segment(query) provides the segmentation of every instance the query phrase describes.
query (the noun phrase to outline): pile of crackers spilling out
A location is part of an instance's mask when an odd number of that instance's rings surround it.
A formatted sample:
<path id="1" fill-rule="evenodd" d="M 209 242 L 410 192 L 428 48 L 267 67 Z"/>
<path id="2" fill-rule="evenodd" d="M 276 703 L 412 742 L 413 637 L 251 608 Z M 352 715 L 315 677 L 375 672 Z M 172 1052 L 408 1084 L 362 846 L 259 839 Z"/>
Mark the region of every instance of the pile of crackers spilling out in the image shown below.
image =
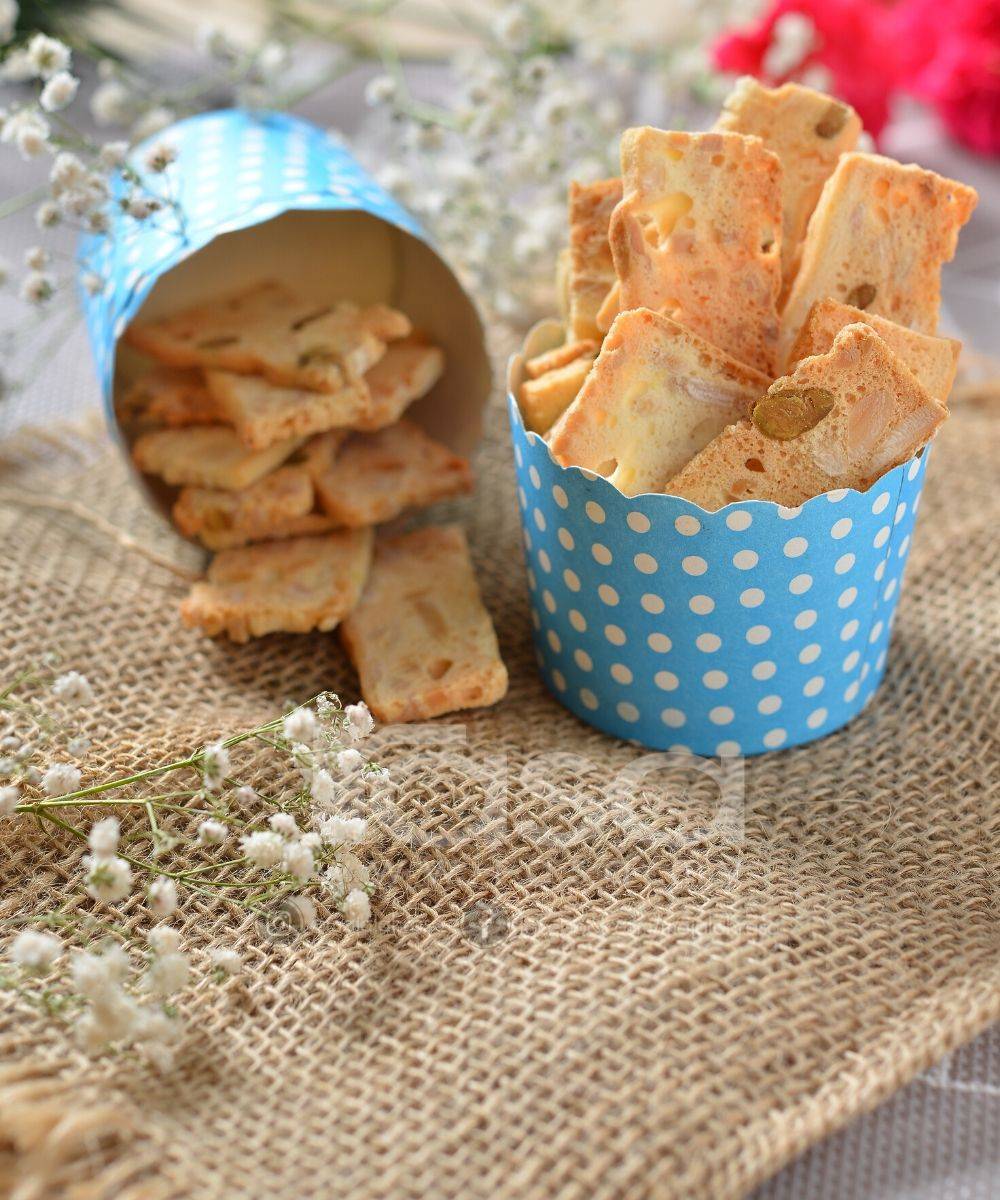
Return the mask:
<path id="1" fill-rule="evenodd" d="M 445 369 L 444 353 L 415 333 L 406 315 L 381 303 L 364 307 L 347 302 L 316 305 L 277 283 L 268 282 L 161 319 L 133 324 L 125 338 L 154 362 L 120 399 L 120 417 L 135 436 L 131 453 L 138 468 L 177 489 L 171 512 L 178 529 L 216 552 L 204 580 L 196 583 L 180 608 L 185 625 L 241 642 L 277 631 L 339 630 L 360 677 L 363 695 L 376 716 L 387 722 L 423 719 L 453 710 L 492 704 L 506 693 L 507 677 L 490 617 L 482 604 L 464 532 L 456 525 L 376 536 L 375 528 L 406 511 L 472 490 L 470 464 L 431 437 L 404 412 L 435 385 Z"/>
<path id="2" fill-rule="evenodd" d="M 544 436 L 557 462 L 602 474 L 626 495 L 661 492 L 683 497 L 712 512 L 733 501 L 764 500 L 793 507 L 818 494 L 844 488 L 865 490 L 885 472 L 915 456 L 945 420 L 960 344 L 937 336 L 941 265 L 953 257 L 959 232 L 978 200 L 973 189 L 918 167 L 856 150 L 862 126 L 853 108 L 792 82 L 769 90 L 748 78 L 739 81 L 711 132 L 685 133 L 633 127 L 621 139 L 622 177 L 569 188 L 570 243 L 559 262 L 566 344 L 527 362 L 519 400 L 526 427 Z"/>

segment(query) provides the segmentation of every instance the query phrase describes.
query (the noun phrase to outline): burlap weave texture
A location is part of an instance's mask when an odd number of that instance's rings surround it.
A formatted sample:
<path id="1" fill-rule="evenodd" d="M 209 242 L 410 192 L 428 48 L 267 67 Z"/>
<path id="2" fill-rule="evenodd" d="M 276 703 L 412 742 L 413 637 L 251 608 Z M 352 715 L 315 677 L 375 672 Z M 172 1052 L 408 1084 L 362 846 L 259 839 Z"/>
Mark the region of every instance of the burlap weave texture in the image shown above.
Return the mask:
<path id="1" fill-rule="evenodd" d="M 394 781 L 370 797 L 378 891 L 372 928 L 353 935 L 334 914 L 294 942 L 273 942 L 255 919 L 219 906 L 185 908 L 188 939 L 228 938 L 246 954 L 250 975 L 242 988 L 200 988 L 187 1004 L 193 1020 L 177 1070 L 164 1080 L 127 1061 L 88 1066 L 47 1023 L 0 997 L 0 1049 L 18 1062 L 56 1061 L 68 1094 L 110 1100 L 134 1128 L 118 1144 L 74 1158 L 58 1180 L 92 1181 L 79 1195 L 471 1200 L 741 1196 L 795 1154 L 876 1102 L 1000 1014 L 998 899 L 997 438 L 995 408 L 966 401 L 945 428 L 932 460 L 885 684 L 871 707 L 846 730 L 804 748 L 727 766 L 688 764 L 616 743 L 584 727 L 546 695 L 534 671 L 503 411 L 494 409 L 476 498 L 453 509 L 466 521 L 513 684 L 498 709 L 382 733 L 379 752 Z M 15 502 L 10 489 L 74 497 L 179 562 L 197 562 L 149 513 L 111 447 L 78 442 L 78 455 L 24 440 L 5 449 L 0 510 L 3 677 L 52 646 L 97 683 L 100 703 L 93 719 L 94 770 L 125 770 L 270 716 L 281 702 L 330 687 L 353 699 L 356 685 L 333 636 L 277 637 L 239 648 L 181 631 L 174 612 L 184 584 L 74 517 Z M 26 910 L 51 886 L 76 887 L 76 859 L 26 826 L 0 830 L 5 879 L 0 916 Z"/>

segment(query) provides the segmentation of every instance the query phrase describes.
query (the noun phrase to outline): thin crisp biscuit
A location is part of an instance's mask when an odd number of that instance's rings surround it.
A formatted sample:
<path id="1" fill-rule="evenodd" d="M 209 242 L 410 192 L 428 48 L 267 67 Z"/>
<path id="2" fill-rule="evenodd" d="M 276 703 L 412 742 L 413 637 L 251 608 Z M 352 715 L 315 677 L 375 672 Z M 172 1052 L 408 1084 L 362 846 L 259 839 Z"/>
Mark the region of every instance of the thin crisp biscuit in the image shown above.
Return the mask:
<path id="1" fill-rule="evenodd" d="M 609 235 L 620 291 L 621 312 L 642 307 L 662 312 L 737 359 L 765 373 L 774 374 L 778 334 L 777 304 L 781 283 L 781 164 L 758 138 L 735 133 L 679 133 L 645 127 L 626 130 L 621 139 L 624 197 L 612 214 Z"/>
<path id="2" fill-rule="evenodd" d="M 373 537 L 371 530 L 344 530 L 316 537 L 303 537 L 254 545 L 217 554 L 209 567 L 206 580 L 195 584 L 180 608 L 184 624 L 213 636 L 224 633 L 235 643 L 279 631 L 296 633 L 333 629 L 356 605 L 370 568 Z"/>
<path id="3" fill-rule="evenodd" d="M 225 417 L 206 387 L 202 372 L 194 370 L 183 370 L 160 366 L 149 371 L 128 388 L 117 404 L 122 420 L 140 422 L 144 425 L 178 428 L 194 425 L 225 423 Z"/>
<path id="4" fill-rule="evenodd" d="M 174 522 L 183 534 L 190 537 L 214 533 L 238 533 L 247 535 L 248 540 L 265 538 L 271 529 L 289 520 L 310 513 L 314 503 L 314 489 L 309 471 L 303 466 L 286 466 L 269 473 L 256 483 L 241 491 L 188 487 L 182 489 L 172 509 Z"/>
<path id="5" fill-rule="evenodd" d="M 594 364 L 593 354 L 587 354 L 533 379 L 525 380 L 520 389 L 519 402 L 526 429 L 541 435 L 546 434 L 577 396 Z"/>
<path id="6" fill-rule="evenodd" d="M 562 345 L 525 361 L 524 368 L 529 379 L 536 379 L 551 371 L 567 365 L 582 357 L 594 358 L 599 350 L 599 342 L 593 339 L 579 339 L 566 342 Z"/>
<path id="7" fill-rule="evenodd" d="M 154 321 L 133 323 L 124 336 L 130 344 L 168 365 L 230 371 L 242 374 L 261 374 L 273 384 L 334 393 L 359 379 L 384 354 L 386 343 L 411 333 L 410 321 L 402 314 L 380 303 L 363 308 L 349 302 L 317 304 L 274 282 L 264 282 L 232 295 Z"/>
<path id="8" fill-rule="evenodd" d="M 199 539 L 208 550 L 219 551 L 246 546 L 256 542 L 285 540 L 291 538 L 314 536 L 343 528 L 342 523 L 322 512 L 312 511 L 301 516 L 286 519 L 275 523 L 264 533 L 249 532 L 244 530 L 206 530 L 199 535 Z"/>
<path id="9" fill-rule="evenodd" d="M 796 270 L 809 218 L 815 207 L 825 182 L 834 169 L 841 153 L 854 149 L 862 128 L 860 118 L 850 106 L 801 84 L 790 82 L 773 89 L 765 88 L 750 76 L 738 80 L 715 125 L 716 130 L 759 136 L 767 150 L 776 154 L 781 164 L 782 237 L 781 246 L 783 292 L 787 291 Z"/>
<path id="10" fill-rule="evenodd" d="M 196 426 L 188 428 L 152 431 L 141 435 L 133 445 L 132 454 L 136 466 L 145 473 L 159 476 L 170 485 L 238 490 L 248 488 L 284 462 L 303 442 L 304 438 L 293 438 L 259 451 L 249 450 L 239 439 L 234 430 L 221 426 Z"/>
<path id="11" fill-rule="evenodd" d="M 570 317 L 570 306 L 571 250 L 569 246 L 565 246 L 557 254 L 555 278 L 555 291 L 560 317 L 564 324 L 568 324 Z"/>
<path id="12" fill-rule="evenodd" d="M 508 679 L 490 617 L 482 603 L 464 532 L 457 526 L 425 528 L 409 534 L 378 540 L 369 581 L 358 605 L 341 627 L 341 639 L 357 670 L 363 696 L 378 720 L 389 723 L 423 720 L 452 711 L 494 704 L 506 695 Z"/>
<path id="13" fill-rule="evenodd" d="M 606 477 L 626 495 L 662 490 L 667 481 L 729 423 L 743 417 L 771 382 L 768 377 L 738 361 L 665 316 L 642 309 L 623 312 L 617 318 L 580 393 L 547 438 L 553 455 L 562 466 L 579 466 Z"/>
<path id="14" fill-rule="evenodd" d="M 259 376 L 243 375 L 227 371 L 206 371 L 207 386 L 226 423 L 232 425 L 243 444 L 252 449 L 263 449 L 292 437 L 301 437 L 335 428 L 351 426 L 367 413 L 370 400 L 364 381 L 348 384 L 335 392 L 324 393 L 307 389 L 278 386 Z"/>
<path id="15" fill-rule="evenodd" d="M 937 330 L 941 265 L 953 258 L 959 231 L 971 215 L 978 198 L 975 190 L 912 164 L 904 165 L 877 155 L 852 152 L 842 155 L 832 176 L 826 183 L 808 227 L 800 265 L 781 317 L 780 362 L 787 362 L 793 344 L 815 300 L 831 298 L 929 335 Z"/>
<path id="16" fill-rule="evenodd" d="M 619 177 L 586 184 L 571 182 L 569 192 L 569 225 L 570 229 L 569 268 L 567 284 L 570 334 L 573 338 L 600 338 L 596 321 L 597 313 L 616 277 L 608 237 L 611 213 L 622 197 L 622 182 Z"/>
<path id="17" fill-rule="evenodd" d="M 392 343 L 382 358 L 366 373 L 364 381 L 368 392 L 365 408 L 351 424 L 354 429 L 371 432 L 395 423 L 412 403 L 426 395 L 442 376 L 445 365 L 445 357 L 441 348 L 423 343 L 416 338 L 408 338 Z"/>
<path id="18" fill-rule="evenodd" d="M 595 319 L 595 323 L 601 337 L 607 333 L 621 309 L 621 290 L 620 285 L 616 280 L 609 289 L 598 309 Z"/>
<path id="19" fill-rule="evenodd" d="M 434 440 L 413 422 L 405 419 L 376 433 L 352 435 L 339 450 L 326 436 L 317 439 L 305 452 L 320 507 L 341 525 L 349 527 L 372 525 L 390 520 L 406 509 L 424 507 L 441 499 L 469 492 L 473 488 L 469 462 Z"/>
<path id="20" fill-rule="evenodd" d="M 871 327 L 906 365 L 929 394 L 946 405 L 956 375 L 961 341 L 918 333 L 886 319 L 830 299 L 815 301 L 790 353 L 790 370 L 806 357 L 828 352 L 840 330 L 849 324 L 860 323 Z"/>
<path id="21" fill-rule="evenodd" d="M 845 488 L 864 490 L 887 471 L 913 457 L 924 446 L 947 416 L 947 409 L 928 394 L 905 365 L 873 330 L 857 323 L 840 330 L 829 353 L 803 359 L 790 376 L 777 380 L 754 408 L 752 416 L 728 427 L 691 461 L 662 490 L 714 511 L 729 503 L 763 499 L 791 508 L 825 492 Z"/>

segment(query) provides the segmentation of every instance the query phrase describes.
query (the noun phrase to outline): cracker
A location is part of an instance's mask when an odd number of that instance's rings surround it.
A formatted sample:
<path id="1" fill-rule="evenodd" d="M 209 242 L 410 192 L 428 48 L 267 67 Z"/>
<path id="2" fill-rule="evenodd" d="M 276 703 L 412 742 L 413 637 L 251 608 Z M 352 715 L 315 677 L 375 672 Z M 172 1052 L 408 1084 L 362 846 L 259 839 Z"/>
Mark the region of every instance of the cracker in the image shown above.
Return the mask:
<path id="1" fill-rule="evenodd" d="M 886 319 L 829 299 L 814 302 L 790 353 L 791 369 L 804 358 L 829 351 L 838 332 L 848 324 L 860 323 L 871 327 L 906 365 L 929 394 L 946 405 L 955 377 L 961 346 L 960 341 L 918 333 Z"/>
<path id="2" fill-rule="evenodd" d="M 443 375 L 446 359 L 440 348 L 425 344 L 413 337 L 390 344 L 383 358 L 365 374 L 368 396 L 366 405 L 359 417 L 351 423 L 353 428 L 365 431 L 375 431 L 396 422 L 411 403 L 427 394 Z"/>
<path id="3" fill-rule="evenodd" d="M 243 530 L 206 530 L 199 535 L 199 539 L 206 548 L 215 551 L 221 551 L 246 546 L 253 543 L 319 535 L 343 528 L 342 523 L 322 513 L 313 511 L 301 516 L 286 519 L 275 523 L 265 533 L 250 532 Z"/>
<path id="4" fill-rule="evenodd" d="M 363 308 L 351 303 L 322 304 L 300 297 L 281 284 L 265 281 L 232 295 L 154 321 L 133 323 L 125 335 L 130 344 L 171 366 L 226 370 L 244 374 L 260 374 L 275 384 L 333 393 L 356 381 L 382 356 L 387 342 L 410 334 L 410 323 L 404 315 L 380 303 Z"/>
<path id="5" fill-rule="evenodd" d="M 570 233 L 568 291 L 570 335 L 574 338 L 598 338 L 597 313 L 616 277 L 608 237 L 611 213 L 622 197 L 622 182 L 619 177 L 586 184 L 571 182 L 569 192 L 569 219 Z"/>
<path id="6" fill-rule="evenodd" d="M 849 487 L 863 492 L 887 471 L 911 458 L 924 446 L 947 416 L 947 410 L 928 393 L 874 330 L 856 323 L 839 331 L 829 353 L 803 359 L 791 375 L 777 381 L 754 409 L 753 416 L 728 427 L 667 484 L 664 490 L 713 511 L 731 502 L 765 500 L 792 507 L 828 491 Z M 797 435 L 786 422 L 792 412 L 789 401 L 811 408 Z"/>
<path id="7" fill-rule="evenodd" d="M 569 364 L 582 357 L 594 358 L 599 350 L 599 343 L 592 339 L 582 339 L 566 342 L 562 345 L 527 360 L 524 365 L 528 379 L 536 379 L 549 372 Z"/>
<path id="8" fill-rule="evenodd" d="M 293 438 L 259 451 L 252 451 L 242 444 L 234 430 L 221 426 L 195 426 L 186 428 L 154 431 L 139 436 L 132 448 L 133 461 L 142 472 L 159 476 L 170 485 L 240 490 L 249 487 L 280 465 L 303 443 L 304 438 Z"/>
<path id="9" fill-rule="evenodd" d="M 597 312 L 595 319 L 595 323 L 600 335 L 606 334 L 621 309 L 621 292 L 620 285 L 616 280 L 608 291 Z"/>
<path id="10" fill-rule="evenodd" d="M 975 190 L 914 165 L 903 165 L 882 156 L 852 152 L 843 155 L 825 186 L 808 227 L 800 265 L 783 312 L 780 342 L 781 362 L 785 362 L 814 301 L 830 297 L 929 335 L 937 331 L 941 265 L 953 257 L 960 228 L 970 217 L 978 198 Z"/>
<path id="11" fill-rule="evenodd" d="M 370 530 L 346 530 L 315 537 L 300 537 L 224 551 L 216 555 L 209 567 L 206 580 L 195 584 L 181 606 L 181 617 L 188 627 L 198 627 L 211 637 L 223 633 L 237 643 L 273 632 L 303 632 L 333 629 L 356 605 L 369 571 L 373 538 Z"/>
<path id="12" fill-rule="evenodd" d="M 367 412 L 369 401 L 368 390 L 363 382 L 348 384 L 336 392 L 324 393 L 307 389 L 278 386 L 263 378 L 226 371 L 208 370 L 206 374 L 207 385 L 226 422 L 232 425 L 243 444 L 252 449 L 263 449 L 292 437 L 300 437 L 342 426 L 350 426 Z"/>
<path id="13" fill-rule="evenodd" d="M 580 466 L 605 476 L 626 495 L 660 490 L 672 476 L 728 424 L 744 416 L 770 383 L 768 377 L 736 360 L 667 317 L 642 309 L 619 314 L 578 397 L 559 421 L 548 439 L 553 456 L 564 466 Z"/>
<path id="14" fill-rule="evenodd" d="M 789 82 L 775 89 L 765 88 L 748 75 L 738 80 L 715 125 L 716 130 L 759 136 L 766 148 L 778 156 L 782 169 L 781 182 L 782 228 L 781 255 L 783 291 L 787 291 L 796 270 L 809 218 L 817 203 L 824 183 L 834 169 L 840 153 L 854 149 L 862 128 L 860 118 L 850 106 L 801 84 Z"/>
<path id="15" fill-rule="evenodd" d="M 371 575 L 360 602 L 341 627 L 341 638 L 359 674 L 363 697 L 378 719 L 387 723 L 422 720 L 456 710 L 491 705 L 506 695 L 508 679 L 490 617 L 482 603 L 464 532 L 454 525 L 426 528 L 397 537 L 378 540 Z"/>
<path id="16" fill-rule="evenodd" d="M 146 373 L 129 388 L 119 402 L 119 410 L 124 420 L 139 420 L 145 423 L 173 428 L 224 422 L 225 418 L 207 388 L 201 372 L 193 370 L 181 370 L 160 366 Z"/>
<path id="17" fill-rule="evenodd" d="M 372 525 L 390 520 L 406 509 L 426 506 L 438 500 L 471 491 L 472 479 L 469 463 L 430 437 L 414 422 L 405 419 L 376 433 L 352 435 L 339 450 L 328 437 L 319 438 L 307 450 L 306 457 L 321 508 L 339 524 L 348 527 Z"/>
<path id="18" fill-rule="evenodd" d="M 643 307 L 660 311 L 755 369 L 773 374 L 778 336 L 777 302 L 781 283 L 781 167 L 777 157 L 765 148 L 760 139 L 735 133 L 679 133 L 645 127 L 626 130 L 621 139 L 624 197 L 612 215 L 609 235 L 620 291 L 621 311 Z"/>
<path id="19" fill-rule="evenodd" d="M 565 246 L 558 253 L 556 262 L 555 283 L 555 291 L 561 320 L 566 324 L 570 321 L 570 302 L 571 252 L 570 246 Z"/>
<path id="20" fill-rule="evenodd" d="M 172 516 L 179 530 L 186 536 L 196 536 L 206 532 L 236 532 L 265 537 L 270 529 L 286 521 L 309 513 L 313 507 L 314 493 L 310 472 L 303 466 L 285 466 L 279 468 L 244 490 L 238 491 L 192 487 L 183 488 L 173 507 Z"/>
<path id="21" fill-rule="evenodd" d="M 533 379 L 528 379 L 521 386 L 519 396 L 520 406 L 526 429 L 544 436 L 577 396 L 594 364 L 594 357 L 589 353 Z"/>

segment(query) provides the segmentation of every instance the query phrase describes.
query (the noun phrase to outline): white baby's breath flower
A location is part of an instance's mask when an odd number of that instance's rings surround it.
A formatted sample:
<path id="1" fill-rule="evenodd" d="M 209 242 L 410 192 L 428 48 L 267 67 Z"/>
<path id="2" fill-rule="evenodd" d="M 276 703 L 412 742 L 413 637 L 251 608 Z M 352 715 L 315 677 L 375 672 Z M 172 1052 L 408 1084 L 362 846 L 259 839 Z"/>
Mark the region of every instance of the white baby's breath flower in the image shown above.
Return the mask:
<path id="1" fill-rule="evenodd" d="M 210 961 L 215 969 L 225 975 L 235 977 L 242 973 L 243 967 L 243 958 L 236 950 L 226 947 L 212 947 L 209 951 Z"/>
<path id="2" fill-rule="evenodd" d="M 531 33 L 531 26 L 523 7 L 519 5 L 510 5 L 498 14 L 493 23 L 493 30 L 498 40 L 507 47 L 514 50 L 522 48 L 526 45 Z"/>
<path id="3" fill-rule="evenodd" d="M 67 743 L 67 751 L 75 757 L 80 757 L 88 751 L 91 745 L 90 739 L 84 736 L 76 736 Z"/>
<path id="4" fill-rule="evenodd" d="M 177 888 L 176 883 L 173 879 L 165 877 L 159 877 L 150 885 L 148 894 L 150 907 L 154 915 L 162 919 L 170 917 L 176 911 L 178 904 Z"/>
<path id="5" fill-rule="evenodd" d="M 161 925 L 150 930 L 147 940 L 151 949 L 155 954 L 166 955 L 179 952 L 181 941 L 180 933 L 170 925 Z"/>
<path id="6" fill-rule="evenodd" d="M 57 197 L 64 191 L 78 187 L 86 181 L 88 174 L 86 166 L 78 156 L 70 152 L 62 151 L 55 156 L 49 177 L 53 192 Z"/>
<path id="7" fill-rule="evenodd" d="M 321 848 L 323 840 L 321 834 L 316 831 L 310 831 L 303 834 L 300 840 L 306 846 L 314 852 Z"/>
<path id="8" fill-rule="evenodd" d="M 345 897 L 342 908 L 346 920 L 353 929 L 359 930 L 369 923 L 371 913 L 369 897 L 365 891 L 358 889 L 352 889 Z"/>
<path id="9" fill-rule="evenodd" d="M 339 752 L 336 757 L 337 767 L 343 774 L 348 775 L 353 773 L 363 767 L 365 760 L 363 755 L 356 749 L 352 748 L 348 748 Z"/>
<path id="10" fill-rule="evenodd" d="M 92 826 L 88 839 L 88 844 L 95 857 L 108 857 L 114 855 L 118 849 L 120 837 L 120 822 L 116 816 L 108 816 L 98 821 Z"/>
<path id="11" fill-rule="evenodd" d="M 129 147 L 126 141 L 109 141 L 102 146 L 98 155 L 98 159 L 103 166 L 109 169 L 116 169 L 125 163 Z"/>
<path id="12" fill-rule="evenodd" d="M 243 855 L 255 865 L 262 868 L 269 868 L 277 865 L 282 861 L 285 845 L 284 841 L 280 835 L 272 831 L 258 831 L 242 837 L 241 842 Z"/>
<path id="13" fill-rule="evenodd" d="M 66 71 L 60 71 L 51 77 L 43 88 L 39 98 L 40 105 L 46 112 L 58 112 L 69 106 L 75 98 L 79 87 L 79 79 Z"/>
<path id="14" fill-rule="evenodd" d="M 172 110 L 164 106 L 158 106 L 148 110 L 133 124 L 131 132 L 134 141 L 141 141 L 160 132 L 175 121 L 176 115 Z"/>
<path id="15" fill-rule="evenodd" d="M 374 720 L 366 704 L 362 702 L 347 706 L 344 711 L 347 724 L 347 732 L 353 741 L 361 741 L 369 735 L 374 728 Z"/>
<path id="16" fill-rule="evenodd" d="M 73 706 L 82 706 L 91 704 L 94 698 L 92 688 L 86 676 L 76 671 L 71 671 L 57 677 L 52 686 L 53 694 L 64 703 Z"/>
<path id="17" fill-rule="evenodd" d="M 71 62 L 71 51 L 63 42 L 41 33 L 35 33 L 28 43 L 27 54 L 35 74 L 40 78 L 48 80 L 60 73 L 68 70 Z"/>
<path id="18" fill-rule="evenodd" d="M 227 826 L 221 821 L 209 818 L 201 822 L 198 828 L 197 837 L 198 843 L 202 845 L 218 845 L 223 843 L 228 835 Z"/>
<path id="19" fill-rule="evenodd" d="M 45 201 L 35 210 L 35 222 L 39 229 L 47 229 L 58 225 L 61 220 L 61 213 L 58 205 L 51 201 Z"/>
<path id="20" fill-rule="evenodd" d="M 48 273 L 37 271 L 31 271 L 25 278 L 21 287 L 21 296 L 27 302 L 38 305 L 44 304 L 51 298 L 55 290 L 55 279 Z"/>
<path id="21" fill-rule="evenodd" d="M 5 45 L 11 41 L 14 36 L 19 15 L 19 6 L 16 0 L 0 0 L 0 46 Z"/>
<path id="22" fill-rule="evenodd" d="M 279 74 L 288 64 L 290 60 L 289 48 L 280 42 L 269 41 L 262 46 L 257 55 L 255 64 L 260 76 L 266 79 L 270 79 Z"/>
<path id="23" fill-rule="evenodd" d="M 16 964 L 33 973 L 44 973 L 63 952 L 63 944 L 59 938 L 47 932 L 24 930 L 14 939 L 9 952 L 11 960 Z"/>
<path id="24" fill-rule="evenodd" d="M 202 757 L 202 773 L 204 787 L 211 792 L 218 791 L 222 786 L 231 769 L 231 761 L 228 749 L 221 742 L 205 746 Z"/>
<path id="25" fill-rule="evenodd" d="M 54 763 L 47 768 L 42 777 L 41 786 L 46 795 L 52 797 L 59 796 L 74 792 L 78 789 L 81 781 L 81 772 L 75 765 L 64 763 Z"/>
<path id="26" fill-rule="evenodd" d="M 353 852 L 345 850 L 338 853 L 337 861 L 329 866 L 323 877 L 324 881 L 339 903 L 353 889 L 364 889 L 370 886 L 370 874 L 368 869 Z"/>
<path id="27" fill-rule="evenodd" d="M 14 811 L 20 800 L 20 793 L 17 785 L 7 785 L 0 788 L 0 817 L 4 817 L 13 815 Z"/>
<path id="28" fill-rule="evenodd" d="M 37 157 L 47 149 L 51 130 L 49 124 L 37 111 L 30 109 L 23 109 L 10 116 L 4 121 L 0 139 L 3 143 L 15 145 L 23 158 L 27 160 Z"/>
<path id="29" fill-rule="evenodd" d="M 292 743 L 300 743 L 310 747 L 314 744 L 319 734 L 319 728 L 315 714 L 310 708 L 303 707 L 297 709 L 285 717 L 283 724 L 283 733 L 285 738 Z"/>
<path id="30" fill-rule="evenodd" d="M 86 225 L 90 232 L 97 234 L 107 233 L 110 227 L 110 222 L 107 213 L 103 211 L 94 211 L 87 215 L 86 221 Z"/>
<path id="31" fill-rule="evenodd" d="M 389 75 L 377 75 L 370 80 L 366 86 L 364 93 L 366 102 L 373 107 L 390 102 L 395 99 L 398 92 L 398 84 L 396 79 Z"/>
<path id="32" fill-rule="evenodd" d="M 118 964 L 107 956 L 87 951 L 77 951 L 72 956 L 70 962 L 70 976 L 74 989 L 84 997 L 92 1002 L 102 1000 L 118 983 L 117 968 Z"/>
<path id="33" fill-rule="evenodd" d="M 367 833 L 367 822 L 362 818 L 357 817 L 351 818 L 329 817 L 320 828 L 325 841 L 332 844 L 339 845 L 357 844 L 364 840 Z"/>
<path id="34" fill-rule="evenodd" d="M 190 965 L 186 956 L 180 952 L 157 953 L 151 962 L 144 976 L 142 983 L 143 989 L 160 999 L 165 999 L 184 989 L 190 980 Z"/>
<path id="35" fill-rule="evenodd" d="M 91 95 L 89 105 L 92 116 L 98 125 L 104 126 L 125 124 L 132 116 L 135 106 L 135 98 L 120 80 L 112 78 L 100 83 Z"/>
<path id="36" fill-rule="evenodd" d="M 238 802 L 243 805 L 248 805 L 256 802 L 259 798 L 258 794 L 254 788 L 248 785 L 243 785 L 237 789 L 235 795 Z"/>
<path id="37" fill-rule="evenodd" d="M 105 280 L 98 274 L 94 272 L 87 272 L 81 278 L 81 284 L 88 294 L 93 296 L 101 294 L 105 287 Z"/>
<path id="38" fill-rule="evenodd" d="M 147 219 L 162 207 L 159 201 L 154 197 L 135 192 L 124 200 L 123 205 L 124 211 L 135 220 L 142 221 Z"/>
<path id="39" fill-rule="evenodd" d="M 329 772 L 325 768 L 314 771 L 310 787 L 311 795 L 316 804 L 322 807 L 329 806 L 335 798 L 337 791 L 337 786 Z"/>
<path id="40" fill-rule="evenodd" d="M 281 812 L 273 814 L 269 819 L 269 824 L 272 830 L 284 836 L 295 836 L 298 832 L 298 827 L 294 818 L 291 814 Z"/>
<path id="41" fill-rule="evenodd" d="M 108 903 L 115 903 L 128 896 L 132 885 L 132 870 L 130 864 L 124 859 L 114 856 L 85 855 L 83 861 L 86 891 L 93 899 Z"/>
<path id="42" fill-rule="evenodd" d="M 178 154 L 177 148 L 171 143 L 164 141 L 159 141 L 147 150 L 144 156 L 144 161 L 148 170 L 155 173 L 160 173 L 166 170 L 169 165 L 176 161 Z"/>
<path id="43" fill-rule="evenodd" d="M 0 80 L 7 83 L 23 83 L 35 78 L 34 68 L 25 48 L 19 47 L 9 51 L 0 66 Z"/>
<path id="44" fill-rule="evenodd" d="M 315 868 L 313 853 L 310 847 L 301 840 L 289 843 L 285 847 L 283 857 L 283 865 L 285 870 L 302 882 L 306 881 L 313 875 Z"/>

